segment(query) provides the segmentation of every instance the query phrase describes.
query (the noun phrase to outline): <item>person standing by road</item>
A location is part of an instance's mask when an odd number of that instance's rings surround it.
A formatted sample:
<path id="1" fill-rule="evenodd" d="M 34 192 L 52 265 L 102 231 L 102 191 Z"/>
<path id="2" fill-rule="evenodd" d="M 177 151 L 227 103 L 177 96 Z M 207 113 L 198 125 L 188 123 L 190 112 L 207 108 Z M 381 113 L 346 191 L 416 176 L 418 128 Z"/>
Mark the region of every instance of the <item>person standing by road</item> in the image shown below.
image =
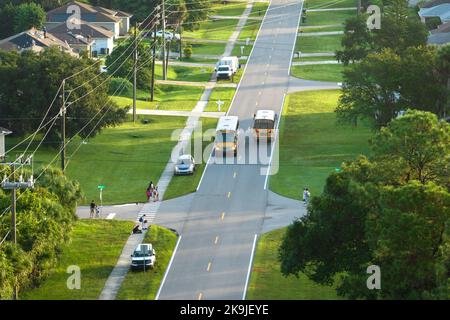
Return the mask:
<path id="1" fill-rule="evenodd" d="M 145 219 L 146 215 L 144 214 L 139 218 L 139 222 L 141 223 L 141 229 L 144 230 L 144 221 L 146 221 Z"/>
<path id="2" fill-rule="evenodd" d="M 90 217 L 91 219 L 95 217 L 94 216 L 96 212 L 96 205 L 93 199 L 90 204 Z"/>
<path id="3" fill-rule="evenodd" d="M 307 205 L 308 201 L 309 203 L 310 193 L 308 188 L 304 188 L 303 195 L 303 199 L 304 205 Z"/>

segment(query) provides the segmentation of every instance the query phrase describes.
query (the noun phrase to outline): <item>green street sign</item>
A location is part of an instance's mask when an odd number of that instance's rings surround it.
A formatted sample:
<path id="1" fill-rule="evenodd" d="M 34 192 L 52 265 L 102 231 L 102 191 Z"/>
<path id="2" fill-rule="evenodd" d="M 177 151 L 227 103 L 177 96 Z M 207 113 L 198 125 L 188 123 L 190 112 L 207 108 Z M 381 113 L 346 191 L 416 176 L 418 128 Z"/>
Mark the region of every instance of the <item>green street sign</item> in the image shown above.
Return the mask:
<path id="1" fill-rule="evenodd" d="M 337 172 L 341 172 L 341 168 L 335 168 L 336 173 Z"/>
<path id="2" fill-rule="evenodd" d="M 100 185 L 99 184 L 98 189 L 102 190 L 106 187 L 104 185 Z"/>

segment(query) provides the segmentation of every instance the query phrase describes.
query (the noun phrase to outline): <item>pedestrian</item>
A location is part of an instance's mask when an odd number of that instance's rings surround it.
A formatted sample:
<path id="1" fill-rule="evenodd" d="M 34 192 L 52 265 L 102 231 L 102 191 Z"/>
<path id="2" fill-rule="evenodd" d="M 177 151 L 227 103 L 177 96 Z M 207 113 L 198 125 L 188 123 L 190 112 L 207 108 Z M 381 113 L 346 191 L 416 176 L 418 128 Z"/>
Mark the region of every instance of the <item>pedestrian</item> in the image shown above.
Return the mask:
<path id="1" fill-rule="evenodd" d="M 146 220 L 144 220 L 142 230 L 147 230 L 148 228 L 147 223 L 149 222 Z"/>
<path id="2" fill-rule="evenodd" d="M 155 202 L 159 201 L 159 197 L 158 186 L 155 186 L 154 193 L 154 200 Z"/>
<path id="3" fill-rule="evenodd" d="M 100 209 L 96 204 L 95 210 L 96 214 L 96 218 L 100 218 Z"/>
<path id="4" fill-rule="evenodd" d="M 146 193 L 147 198 L 147 202 L 151 201 L 150 200 L 151 195 L 150 188 L 147 188 Z"/>
<path id="5" fill-rule="evenodd" d="M 141 229 L 144 229 L 144 221 L 146 221 L 145 219 L 146 215 L 144 214 L 139 218 L 139 222 L 141 223 Z"/>
<path id="6" fill-rule="evenodd" d="M 96 208 L 96 205 L 93 199 L 90 204 L 90 218 L 92 219 L 94 216 Z"/>
<path id="7" fill-rule="evenodd" d="M 303 201 L 306 206 L 308 202 L 310 197 L 310 193 L 308 188 L 304 188 L 303 195 Z"/>
<path id="8" fill-rule="evenodd" d="M 152 181 L 150 181 L 148 188 L 149 193 L 150 195 L 149 200 L 150 202 L 153 195 L 154 189 L 154 185 Z"/>

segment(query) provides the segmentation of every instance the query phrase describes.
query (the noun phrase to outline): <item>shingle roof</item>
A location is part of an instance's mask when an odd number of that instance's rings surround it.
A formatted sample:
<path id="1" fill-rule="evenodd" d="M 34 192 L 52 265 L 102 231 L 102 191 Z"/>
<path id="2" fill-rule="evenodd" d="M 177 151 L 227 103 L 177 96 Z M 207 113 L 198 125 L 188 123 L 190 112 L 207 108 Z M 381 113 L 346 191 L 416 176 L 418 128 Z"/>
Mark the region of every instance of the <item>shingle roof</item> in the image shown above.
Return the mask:
<path id="1" fill-rule="evenodd" d="M 419 16 L 424 17 L 440 17 L 441 21 L 446 21 L 450 19 L 450 3 L 444 3 L 446 4 L 442 4 L 429 8 L 423 8 L 419 10 Z"/>
<path id="2" fill-rule="evenodd" d="M 93 38 L 114 38 L 114 33 L 108 29 L 91 24 L 85 21 L 79 21 L 79 23 L 75 22 L 80 28 L 78 29 L 67 29 L 66 23 L 62 23 L 56 27 L 52 28 L 50 32 L 58 38 L 60 39 L 65 35 L 71 35 L 73 38 L 73 35 L 81 35 L 86 38 L 89 36 Z"/>
<path id="3" fill-rule="evenodd" d="M 450 33 L 450 22 L 448 22 L 440 25 L 435 29 L 431 31 L 432 34 L 443 33 Z"/>
<path id="4" fill-rule="evenodd" d="M 70 6 L 77 6 L 80 8 L 81 18 L 89 22 L 120 22 L 122 17 L 129 17 L 133 16 L 125 12 L 104 8 L 105 7 L 94 6 L 84 3 L 76 1 L 73 1 L 68 3 L 63 6 L 59 7 L 47 12 L 47 22 L 63 22 L 61 21 L 56 21 L 55 16 L 68 15 L 67 10 Z"/>
<path id="5" fill-rule="evenodd" d="M 57 46 L 67 50 L 71 51 L 70 47 L 64 42 L 58 39 L 49 33 L 46 34 L 42 31 L 32 28 L 32 29 L 22 32 L 0 41 L 0 48 L 8 51 L 11 50 L 15 50 L 28 49 L 34 45 L 42 47 L 46 47 Z"/>
<path id="6" fill-rule="evenodd" d="M 428 39 L 428 43 L 431 44 L 436 44 L 440 45 L 450 43 L 450 33 L 436 33 L 438 34 L 433 34 L 429 35 Z"/>

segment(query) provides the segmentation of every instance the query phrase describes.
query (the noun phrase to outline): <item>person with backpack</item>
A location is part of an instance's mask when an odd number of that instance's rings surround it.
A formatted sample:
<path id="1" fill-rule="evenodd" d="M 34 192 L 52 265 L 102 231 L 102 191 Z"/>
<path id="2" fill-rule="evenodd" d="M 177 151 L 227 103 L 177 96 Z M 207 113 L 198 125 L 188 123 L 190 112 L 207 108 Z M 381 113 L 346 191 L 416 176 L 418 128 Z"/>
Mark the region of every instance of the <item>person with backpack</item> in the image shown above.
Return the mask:
<path id="1" fill-rule="evenodd" d="M 95 217 L 94 216 L 96 212 L 96 207 L 97 207 L 93 199 L 90 204 L 90 217 L 91 219 Z"/>
<path id="2" fill-rule="evenodd" d="M 304 188 L 303 195 L 303 199 L 304 205 L 307 205 L 308 201 L 309 203 L 310 193 L 308 188 Z"/>

